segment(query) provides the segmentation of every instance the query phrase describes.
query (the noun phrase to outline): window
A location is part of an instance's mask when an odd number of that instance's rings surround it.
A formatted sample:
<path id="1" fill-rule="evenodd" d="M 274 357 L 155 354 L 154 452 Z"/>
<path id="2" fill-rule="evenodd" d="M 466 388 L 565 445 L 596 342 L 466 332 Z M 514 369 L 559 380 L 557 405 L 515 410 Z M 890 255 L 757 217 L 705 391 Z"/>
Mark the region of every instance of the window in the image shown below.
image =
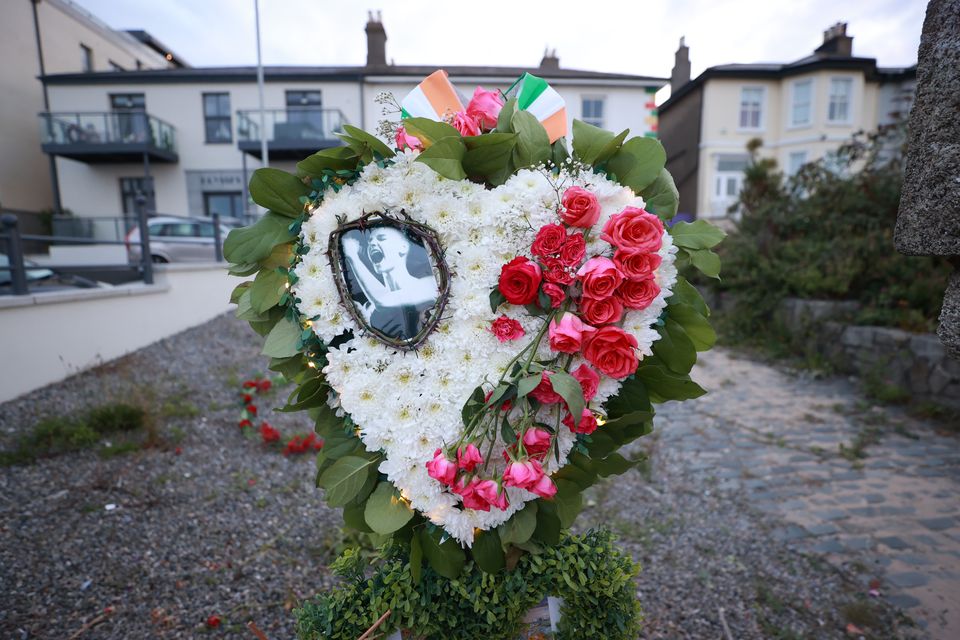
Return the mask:
<path id="1" fill-rule="evenodd" d="M 852 78 L 832 78 L 830 82 L 830 90 L 828 112 L 828 122 L 835 123 L 848 123 L 850 120 L 850 106 L 852 91 Z"/>
<path id="2" fill-rule="evenodd" d="M 807 163 L 807 151 L 798 151 L 796 152 L 791 152 L 788 157 L 788 161 L 787 172 L 790 177 L 798 173 L 802 166 Z"/>
<path id="3" fill-rule="evenodd" d="M 744 155 L 723 155 L 716 158 L 716 170 L 713 180 L 713 189 L 709 217 L 723 217 L 730 214 L 730 208 L 736 204 L 745 179 L 745 171 L 749 162 L 749 157 Z"/>
<path id="4" fill-rule="evenodd" d="M 230 191 L 228 192 L 204 192 L 203 194 L 205 215 L 210 216 L 215 212 L 219 214 L 221 218 L 240 218 L 243 214 L 243 209 L 242 192 L 238 191 Z"/>
<path id="5" fill-rule="evenodd" d="M 83 72 L 93 72 L 94 68 L 93 53 L 91 48 L 82 44 L 80 45 L 81 51 L 81 68 Z"/>
<path id="6" fill-rule="evenodd" d="M 114 130 L 123 142 L 147 142 L 150 138 L 150 132 L 145 112 L 145 94 L 140 93 L 136 94 L 109 94 L 111 108 L 114 113 Z"/>
<path id="7" fill-rule="evenodd" d="M 206 138 L 206 143 L 230 143 L 232 139 L 232 128 L 230 110 L 230 97 L 228 93 L 203 93 L 203 104 Z"/>
<path id="8" fill-rule="evenodd" d="M 128 177 L 126 178 L 120 178 L 120 186 L 122 206 L 123 213 L 130 216 L 137 214 L 136 203 L 136 197 L 139 193 L 143 193 L 146 197 L 146 211 L 155 211 L 155 196 L 152 179 L 146 179 L 143 177 Z"/>
<path id="9" fill-rule="evenodd" d="M 601 97 L 584 97 L 582 100 L 582 120 L 588 124 L 599 127 L 604 127 L 604 108 L 605 98 Z"/>
<path id="10" fill-rule="evenodd" d="M 804 80 L 793 83 L 792 88 L 792 105 L 790 122 L 791 126 L 802 126 L 811 124 L 812 98 L 813 85 L 812 80 Z"/>
<path id="11" fill-rule="evenodd" d="M 274 138 L 279 139 L 320 139 L 325 138 L 322 105 L 322 95 L 320 91 L 305 91 L 295 90 L 286 92 L 287 120 L 286 124 L 278 123 L 274 130 Z"/>
<path id="12" fill-rule="evenodd" d="M 739 129 L 762 129 L 762 107 L 764 92 L 763 87 L 743 87 L 741 90 L 741 98 L 739 124 Z"/>

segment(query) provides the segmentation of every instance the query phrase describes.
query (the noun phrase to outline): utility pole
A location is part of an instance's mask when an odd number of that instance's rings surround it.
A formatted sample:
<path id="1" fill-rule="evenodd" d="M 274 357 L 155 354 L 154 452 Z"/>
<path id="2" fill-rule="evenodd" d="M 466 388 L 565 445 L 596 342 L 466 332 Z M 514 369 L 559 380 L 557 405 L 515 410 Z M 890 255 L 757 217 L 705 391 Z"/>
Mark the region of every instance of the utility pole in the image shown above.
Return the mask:
<path id="1" fill-rule="evenodd" d="M 259 96 L 260 124 L 260 136 L 262 163 L 264 167 L 269 167 L 269 162 L 267 135 L 265 124 L 264 93 L 264 74 L 261 55 L 260 21 L 259 18 L 259 0 L 254 0 L 256 33 L 257 63 L 257 77 Z"/>

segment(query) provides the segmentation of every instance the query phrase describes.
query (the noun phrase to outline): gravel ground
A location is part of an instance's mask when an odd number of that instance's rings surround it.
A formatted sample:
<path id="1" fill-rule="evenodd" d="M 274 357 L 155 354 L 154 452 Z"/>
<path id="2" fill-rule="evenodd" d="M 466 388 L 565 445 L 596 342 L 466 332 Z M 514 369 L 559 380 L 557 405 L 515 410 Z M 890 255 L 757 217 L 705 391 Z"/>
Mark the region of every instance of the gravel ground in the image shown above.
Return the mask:
<path id="1" fill-rule="evenodd" d="M 264 368 L 259 339 L 242 323 L 226 315 L 122 359 L 0 406 L 0 439 L 5 445 L 44 415 L 64 415 L 90 405 L 125 399 L 151 407 L 167 445 L 107 460 L 91 452 L 63 455 L 26 467 L 0 468 L 0 638 L 70 638 L 92 620 L 103 620 L 76 638 L 137 638 L 253 637 L 242 625 L 253 619 L 272 640 L 293 638 L 292 608 L 297 601 L 330 585 L 326 567 L 342 543 L 339 513 L 326 508 L 313 484 L 313 457 L 286 458 L 244 438 L 237 429 L 239 383 Z M 717 493 L 682 474 L 682 460 L 658 455 L 656 436 L 642 445 L 652 453 L 652 473 L 631 472 L 594 489 L 582 526 L 604 524 L 621 534 L 621 542 L 645 566 L 637 587 L 648 620 L 646 638 L 845 638 L 843 608 L 862 596 L 863 586 L 832 567 L 770 538 L 768 516 L 752 511 L 736 493 Z M 874 604 L 871 616 L 885 632 L 871 637 L 903 637 L 906 632 L 892 611 Z M 304 429 L 302 416 L 269 413 L 266 417 L 285 434 Z M 257 403 L 261 410 L 281 404 L 282 390 Z M 209 615 L 222 617 L 218 630 L 204 628 Z"/>

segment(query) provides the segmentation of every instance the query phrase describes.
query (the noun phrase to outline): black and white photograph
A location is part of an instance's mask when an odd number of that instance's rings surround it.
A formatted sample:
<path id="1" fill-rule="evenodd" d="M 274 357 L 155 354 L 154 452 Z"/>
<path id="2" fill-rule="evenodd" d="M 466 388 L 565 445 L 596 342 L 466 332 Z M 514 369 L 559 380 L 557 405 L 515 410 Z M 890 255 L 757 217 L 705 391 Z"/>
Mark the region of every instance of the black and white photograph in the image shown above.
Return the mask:
<path id="1" fill-rule="evenodd" d="M 419 235 L 386 223 L 369 226 L 363 229 L 350 229 L 340 235 L 341 269 L 354 306 L 367 325 L 389 338 L 406 341 L 415 340 L 429 324 L 439 296 L 439 287 L 434 271 L 430 249 Z"/>

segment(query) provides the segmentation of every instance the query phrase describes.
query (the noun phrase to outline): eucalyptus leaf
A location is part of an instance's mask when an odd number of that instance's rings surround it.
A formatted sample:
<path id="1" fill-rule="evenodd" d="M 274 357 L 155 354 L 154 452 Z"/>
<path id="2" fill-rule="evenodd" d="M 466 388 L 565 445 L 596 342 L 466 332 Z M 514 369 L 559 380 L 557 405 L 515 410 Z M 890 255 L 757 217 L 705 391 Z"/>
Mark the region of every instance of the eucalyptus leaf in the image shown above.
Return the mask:
<path id="1" fill-rule="evenodd" d="M 684 278 L 679 276 L 672 289 L 672 295 L 668 300 L 668 304 L 683 304 L 692 307 L 694 311 L 704 317 L 710 317 L 710 311 L 699 291 Z"/>
<path id="2" fill-rule="evenodd" d="M 250 290 L 250 299 L 253 310 L 262 314 L 279 303 L 281 297 L 286 290 L 287 276 L 275 270 L 263 270 L 258 273 Z"/>
<path id="3" fill-rule="evenodd" d="M 537 523 L 536 517 L 537 509 L 537 501 L 531 501 L 498 528 L 501 544 L 505 547 L 509 544 L 521 544 L 527 542 L 533 534 Z"/>
<path id="4" fill-rule="evenodd" d="M 579 424 L 585 404 L 583 393 L 583 389 L 578 380 L 572 376 L 564 372 L 556 372 L 549 376 L 550 382 L 553 390 L 563 398 L 573 418 L 575 424 Z"/>
<path id="5" fill-rule="evenodd" d="M 451 180 L 462 180 L 467 177 L 463 164 L 466 148 L 461 137 L 457 135 L 439 139 L 431 146 L 423 151 L 417 156 L 416 161 L 424 163 L 440 175 Z"/>
<path id="6" fill-rule="evenodd" d="M 512 152 L 517 142 L 517 134 L 511 133 L 489 133 L 478 136 L 464 137 L 463 140 L 467 150 L 463 158 L 463 168 L 468 176 L 487 176 L 495 173 L 503 168 L 510 161 Z"/>
<path id="7" fill-rule="evenodd" d="M 383 481 L 376 488 L 367 500 L 364 514 L 366 522 L 374 532 L 385 535 L 390 534 L 400 529 L 415 515 L 410 506 L 401 497 L 392 484 Z"/>
<path id="8" fill-rule="evenodd" d="M 237 264 L 258 262 L 268 256 L 276 245 L 288 242 L 293 239 L 293 234 L 289 231 L 290 219 L 269 211 L 253 225 L 231 230 L 225 240 L 223 250 L 224 256 L 229 262 Z"/>
<path id="9" fill-rule="evenodd" d="M 516 145 L 513 151 L 513 163 L 516 169 L 537 165 L 550 159 L 551 151 L 549 136 L 543 126 L 536 117 L 528 111 L 521 110 L 514 113 L 511 120 L 511 128 L 517 134 Z"/>
<path id="10" fill-rule="evenodd" d="M 693 399 L 703 395 L 707 392 L 696 383 L 689 379 L 689 376 L 683 376 L 673 373 L 662 367 L 654 365 L 644 365 L 642 362 L 635 375 L 640 379 L 651 393 L 651 400 L 655 394 L 661 400 L 684 400 Z"/>
<path id="11" fill-rule="evenodd" d="M 366 522 L 364 518 L 364 514 L 365 504 L 348 504 L 343 509 L 342 516 L 345 524 L 355 530 L 367 533 L 372 533 L 373 531 Z"/>
<path id="12" fill-rule="evenodd" d="M 447 137 L 461 137 L 459 131 L 452 126 L 444 122 L 440 122 L 424 118 L 409 118 L 402 121 L 405 130 L 409 135 L 413 135 L 420 140 L 426 150 L 431 147 L 440 140 Z"/>
<path id="13" fill-rule="evenodd" d="M 634 467 L 634 462 L 628 460 L 618 453 L 613 453 L 600 460 L 597 461 L 597 466 L 599 473 L 602 477 L 608 477 L 611 475 L 619 475 L 624 473 Z"/>
<path id="14" fill-rule="evenodd" d="M 579 486 L 572 482 L 561 479 L 556 480 L 557 492 L 553 498 L 561 528 L 568 528 L 572 525 L 582 508 L 582 491 Z"/>
<path id="15" fill-rule="evenodd" d="M 261 353 L 264 355 L 277 358 L 281 358 L 293 356 L 297 354 L 301 330 L 300 326 L 296 323 L 285 317 L 278 322 L 273 328 L 268 335 Z"/>
<path id="16" fill-rule="evenodd" d="M 517 399 L 523 398 L 536 388 L 542 382 L 542 374 L 527 376 L 519 380 L 517 384 Z"/>
<path id="17" fill-rule="evenodd" d="M 344 131 L 348 136 L 365 144 L 372 150 L 384 158 L 389 158 L 395 156 L 395 152 L 387 145 L 375 136 L 363 130 L 348 124 L 343 124 Z"/>
<path id="18" fill-rule="evenodd" d="M 625 130 L 616 136 L 611 132 L 574 118 L 573 123 L 573 153 L 583 163 L 596 166 L 607 160 L 617 151 L 628 134 L 630 130 Z"/>
<path id="19" fill-rule="evenodd" d="M 324 149 L 315 153 L 303 160 L 297 163 L 298 175 L 306 177 L 318 177 L 323 175 L 325 170 L 334 171 L 356 169 L 360 160 L 359 155 L 356 151 L 346 146 Z"/>
<path id="20" fill-rule="evenodd" d="M 640 194 L 644 200 L 644 207 L 648 212 L 653 213 L 665 221 L 672 219 L 677 214 L 679 203 L 679 193 L 671 175 L 664 167 L 653 182 L 642 190 Z"/>
<path id="21" fill-rule="evenodd" d="M 432 531 L 423 528 L 418 534 L 424 555 L 432 568 L 440 575 L 452 580 L 459 576 L 464 566 L 466 559 L 465 553 L 454 539 L 448 538 L 441 544 L 440 539 L 441 534 L 439 529 Z"/>
<path id="22" fill-rule="evenodd" d="M 511 125 L 513 116 L 516 111 L 517 102 L 516 98 L 512 98 L 503 105 L 498 116 L 496 131 L 503 133 L 513 133 L 514 131 Z"/>
<path id="23" fill-rule="evenodd" d="M 255 170 L 249 184 L 249 194 L 255 203 L 273 212 L 292 218 L 298 217 L 303 211 L 303 205 L 299 197 L 308 195 L 312 191 L 295 176 L 284 171 L 274 168 L 266 167 Z"/>
<path id="24" fill-rule="evenodd" d="M 638 377 L 634 375 L 624 380 L 617 394 L 606 401 L 604 407 L 608 418 L 614 420 L 635 412 L 647 411 L 651 409 L 649 397 L 646 387 Z"/>
<path id="25" fill-rule="evenodd" d="M 696 250 L 687 250 L 692 265 L 698 269 L 705 275 L 720 280 L 719 276 L 721 267 L 721 262 L 719 256 L 714 252 L 709 249 L 700 249 Z"/>
<path id="26" fill-rule="evenodd" d="M 669 230 L 675 245 L 691 250 L 709 249 L 720 243 L 726 236 L 725 232 L 705 220 L 696 220 L 691 223 L 681 221 L 674 224 Z"/>
<path id="27" fill-rule="evenodd" d="M 635 137 L 626 141 L 607 163 L 607 170 L 615 175 L 619 183 L 630 188 L 636 193 L 640 193 L 657 179 L 666 162 L 666 154 L 660 142 L 652 138 L 644 137 Z"/>
<path id="28" fill-rule="evenodd" d="M 478 532 L 475 536 L 471 550 L 474 561 L 479 568 L 486 573 L 496 573 L 505 567 L 505 558 L 500 538 L 496 528 Z"/>
<path id="29" fill-rule="evenodd" d="M 686 374 L 690 372 L 697 359 L 697 351 L 692 341 L 687 335 L 682 326 L 669 316 L 662 327 L 656 328 L 661 338 L 653 343 L 653 351 L 666 365 L 669 369 L 679 374 Z"/>
<path id="30" fill-rule="evenodd" d="M 410 552 L 409 559 L 411 576 L 415 585 L 419 585 L 421 580 L 422 573 L 423 553 L 419 536 L 413 535 L 410 540 Z"/>
<path id="31" fill-rule="evenodd" d="M 668 304 L 668 316 L 682 327 L 697 351 L 706 351 L 713 347 L 717 339 L 716 332 L 704 316 L 693 307 L 686 304 Z M 671 300 L 677 296 L 673 295 Z"/>
<path id="32" fill-rule="evenodd" d="M 351 501 L 364 486 L 375 462 L 358 456 L 348 456 L 340 458 L 318 478 L 318 485 L 324 489 L 328 504 L 333 507 L 342 507 Z M 391 485 L 384 484 L 388 487 L 392 489 Z"/>
<path id="33" fill-rule="evenodd" d="M 557 509 L 554 503 L 546 501 L 541 501 L 538 506 L 538 510 L 536 516 L 537 522 L 533 537 L 549 546 L 554 546 L 559 543 L 561 527 L 561 523 L 557 513 Z"/>

